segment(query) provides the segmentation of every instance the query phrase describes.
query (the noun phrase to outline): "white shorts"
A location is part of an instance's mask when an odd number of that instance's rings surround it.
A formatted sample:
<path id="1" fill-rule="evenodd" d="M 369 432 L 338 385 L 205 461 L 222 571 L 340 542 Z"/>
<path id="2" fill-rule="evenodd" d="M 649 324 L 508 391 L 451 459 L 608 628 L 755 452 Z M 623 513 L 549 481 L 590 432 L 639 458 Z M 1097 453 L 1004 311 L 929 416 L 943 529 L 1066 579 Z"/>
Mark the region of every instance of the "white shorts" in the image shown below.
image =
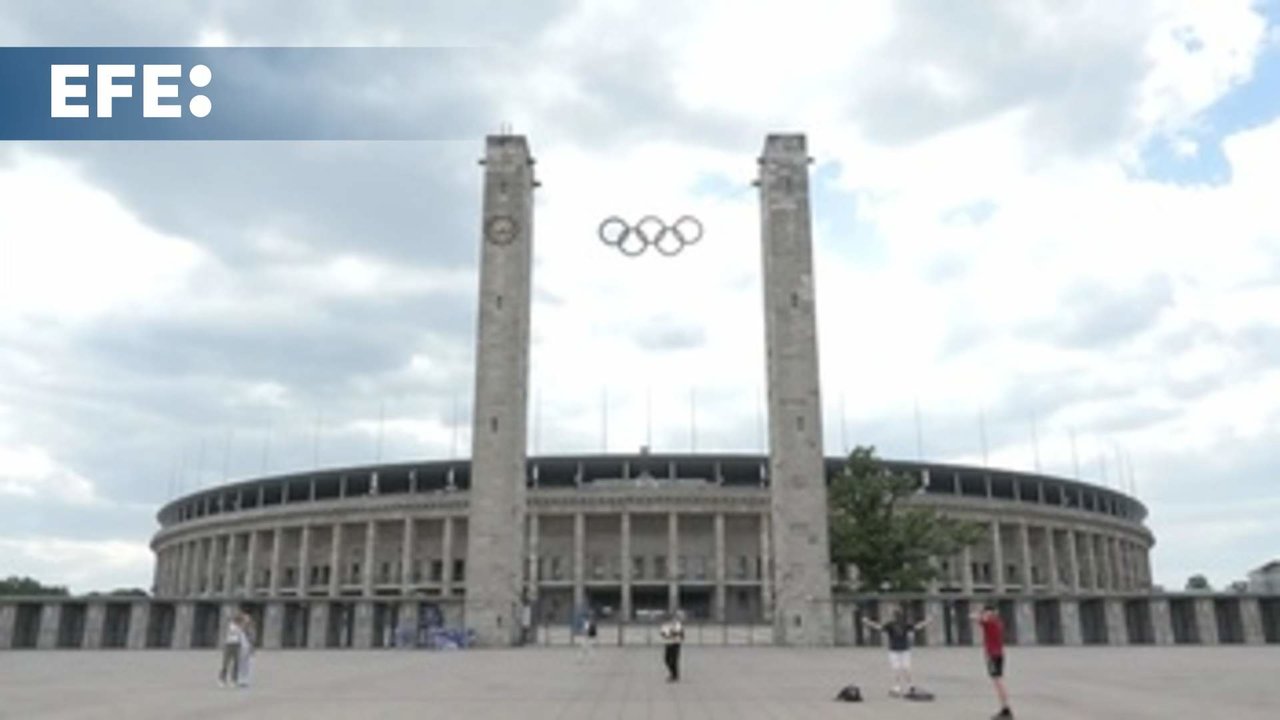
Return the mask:
<path id="1" fill-rule="evenodd" d="M 891 669 L 896 671 L 901 670 L 909 671 L 911 668 L 910 651 L 889 651 L 889 661 Z"/>

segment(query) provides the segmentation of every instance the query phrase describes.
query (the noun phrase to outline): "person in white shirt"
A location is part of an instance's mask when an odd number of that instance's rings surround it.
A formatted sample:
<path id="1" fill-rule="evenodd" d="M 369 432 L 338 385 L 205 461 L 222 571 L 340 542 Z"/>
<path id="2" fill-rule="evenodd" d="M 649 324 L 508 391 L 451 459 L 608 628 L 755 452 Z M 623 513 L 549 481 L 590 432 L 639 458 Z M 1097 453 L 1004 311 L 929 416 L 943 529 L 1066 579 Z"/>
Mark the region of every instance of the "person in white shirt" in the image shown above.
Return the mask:
<path id="1" fill-rule="evenodd" d="M 249 685 L 251 658 L 254 652 L 256 637 L 255 623 L 250 615 L 242 610 L 238 613 L 242 635 L 242 639 L 239 648 L 239 655 L 238 662 L 239 672 L 237 683 L 238 687 L 245 687 Z"/>
<path id="2" fill-rule="evenodd" d="M 240 613 L 231 617 L 223 636 L 221 669 L 219 675 L 219 686 L 227 687 L 239 683 L 241 668 L 240 661 L 242 648 L 245 638 Z"/>
<path id="3" fill-rule="evenodd" d="M 668 621 L 661 626 L 660 635 L 664 642 L 664 661 L 668 671 L 668 682 L 678 682 L 679 676 L 680 648 L 685 635 L 682 623 L 682 615 L 680 611 L 673 612 Z"/>

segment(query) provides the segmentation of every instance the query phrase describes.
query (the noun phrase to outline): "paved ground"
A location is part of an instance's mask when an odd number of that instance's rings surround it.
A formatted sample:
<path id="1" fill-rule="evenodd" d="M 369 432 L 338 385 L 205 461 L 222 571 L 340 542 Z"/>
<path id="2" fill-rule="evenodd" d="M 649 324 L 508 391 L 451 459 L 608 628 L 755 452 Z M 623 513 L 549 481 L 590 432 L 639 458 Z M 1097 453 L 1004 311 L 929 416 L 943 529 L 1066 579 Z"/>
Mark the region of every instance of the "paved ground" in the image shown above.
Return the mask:
<path id="1" fill-rule="evenodd" d="M 762 718 L 986 718 L 995 706 L 975 649 L 920 649 L 915 652 L 916 673 L 939 698 L 935 703 L 910 703 L 886 697 L 886 661 L 881 651 L 844 649 L 802 650 L 759 648 L 693 648 L 686 657 L 684 682 L 665 684 L 657 649 L 600 649 L 588 663 L 577 664 L 573 649 L 535 649 L 504 651 L 283 651 L 258 654 L 253 687 L 243 690 L 219 689 L 215 682 L 215 651 L 0 651 L 0 718 L 358 718 L 362 720 L 381 718 L 724 718 L 735 720 Z M 1217 648 L 1036 648 L 1011 650 L 1008 678 L 1019 718 L 1231 718 L 1280 718 L 1280 647 Z M 835 689 L 848 682 L 860 683 L 870 700 L 858 706 L 830 701 Z"/>

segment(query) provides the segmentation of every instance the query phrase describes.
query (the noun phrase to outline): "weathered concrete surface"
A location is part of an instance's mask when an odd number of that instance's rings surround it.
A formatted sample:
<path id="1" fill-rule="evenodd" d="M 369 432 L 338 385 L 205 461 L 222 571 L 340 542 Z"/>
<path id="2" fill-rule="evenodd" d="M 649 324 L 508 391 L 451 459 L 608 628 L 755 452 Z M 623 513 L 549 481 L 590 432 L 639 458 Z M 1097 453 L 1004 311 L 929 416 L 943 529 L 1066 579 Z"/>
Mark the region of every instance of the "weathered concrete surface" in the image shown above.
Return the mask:
<path id="1" fill-rule="evenodd" d="M 254 660 L 254 687 L 244 690 L 220 689 L 216 683 L 217 651 L 154 652 L 0 651 L 0 718 L 118 718 L 125 708 L 130 719 L 268 717 L 346 718 L 350 717 L 585 718 L 851 718 L 983 718 L 993 712 L 994 700 L 976 648 L 920 649 L 915 652 L 916 677 L 939 696 L 933 704 L 913 704 L 887 698 L 887 661 L 879 650 L 771 648 L 688 648 L 683 665 L 683 683 L 665 684 L 658 649 L 599 649 L 588 664 L 577 664 L 574 650 L 490 650 L 451 652 L 384 651 L 260 652 Z M 1092 718 L 1272 718 L 1280 700 L 1280 687 L 1270 680 L 1280 674 L 1280 653 L 1269 647 L 1011 648 L 1007 677 L 1017 716 L 1036 720 Z M 850 681 L 860 684 L 869 700 L 858 707 L 832 701 L 836 688 Z"/>
<path id="2" fill-rule="evenodd" d="M 804 135 L 768 135 L 759 167 L 768 393 L 773 562 L 775 637 L 781 645 L 831 645 L 835 629 L 830 611 L 831 585 L 828 551 L 827 503 L 822 442 L 822 404 L 820 395 L 808 172 L 809 159 Z"/>
<path id="3" fill-rule="evenodd" d="M 472 442 L 472 459 L 466 567 L 467 624 L 485 646 L 513 645 L 519 628 L 525 525 L 525 488 L 531 301 L 533 190 L 536 184 L 528 144 L 523 136 L 498 135 L 486 138 L 484 197 Z"/>

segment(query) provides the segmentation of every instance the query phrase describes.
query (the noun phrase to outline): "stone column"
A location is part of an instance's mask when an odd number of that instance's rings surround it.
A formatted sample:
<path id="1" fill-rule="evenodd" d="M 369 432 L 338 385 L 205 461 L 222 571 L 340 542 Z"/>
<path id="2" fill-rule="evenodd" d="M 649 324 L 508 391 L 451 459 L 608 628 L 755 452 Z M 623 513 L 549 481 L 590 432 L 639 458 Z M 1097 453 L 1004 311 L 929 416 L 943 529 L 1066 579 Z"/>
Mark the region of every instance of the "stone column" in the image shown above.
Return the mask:
<path id="1" fill-rule="evenodd" d="M 1017 638 L 1019 646 L 1030 646 L 1039 644 L 1037 629 L 1035 621 L 1034 602 L 1030 600 L 1019 599 L 1015 601 L 1015 607 L 1017 627 Z"/>
<path id="2" fill-rule="evenodd" d="M 992 549 L 991 561 L 994 593 L 1001 594 L 1006 593 L 1005 567 L 1002 537 L 999 520 L 994 520 L 990 522 Z"/>
<path id="3" fill-rule="evenodd" d="M 412 516 L 404 517 L 401 541 L 400 570 L 401 593 L 406 596 L 411 595 L 413 588 L 413 568 L 414 562 L 413 549 L 415 538 L 415 522 Z"/>
<path id="4" fill-rule="evenodd" d="M 92 603 L 87 606 L 84 630 L 81 647 L 85 649 L 98 649 L 102 647 L 103 634 L 105 625 L 106 607 L 105 603 Z"/>
<path id="5" fill-rule="evenodd" d="M 230 596 L 234 593 L 235 587 L 235 575 L 234 570 L 235 566 L 236 534 L 232 533 L 228 533 L 225 538 L 225 545 L 223 563 L 222 594 L 225 596 Z"/>
<path id="6" fill-rule="evenodd" d="M 1164 597 L 1150 599 L 1150 612 L 1154 644 L 1165 646 L 1174 644 L 1171 611 L 1168 599 Z"/>
<path id="7" fill-rule="evenodd" d="M 62 604 L 57 602 L 46 602 L 42 605 L 39 631 L 37 639 L 37 649 L 51 649 L 56 648 L 62 608 Z"/>
<path id="8" fill-rule="evenodd" d="M 17 606 L 13 604 L 0 604 L 0 650 L 6 650 L 11 649 L 13 641 L 13 636 L 15 627 Z"/>
<path id="9" fill-rule="evenodd" d="M 714 578 L 713 619 L 718 622 L 724 622 L 726 618 L 725 526 L 725 517 L 721 511 L 714 514 Z"/>
<path id="10" fill-rule="evenodd" d="M 448 597 L 452 595 L 453 581 L 453 559 L 452 555 L 453 539 L 453 516 L 446 516 L 443 523 L 442 534 L 442 594 Z"/>
<path id="11" fill-rule="evenodd" d="M 352 641 L 352 646 L 357 649 L 370 649 L 373 645 L 373 603 L 368 600 L 361 600 L 355 603 L 355 622 Z"/>
<path id="12" fill-rule="evenodd" d="M 393 632 L 392 645 L 398 647 L 400 630 L 409 629 L 410 646 L 416 646 L 418 631 L 418 601 L 406 601 L 400 603 L 397 609 L 396 628 L 397 632 Z"/>
<path id="13" fill-rule="evenodd" d="M 189 575 L 188 572 L 188 563 L 189 545 L 185 542 L 181 542 L 177 549 L 178 555 L 177 580 L 174 595 L 179 596 L 186 595 Z"/>
<path id="14" fill-rule="evenodd" d="M 188 588 L 186 594 L 188 596 L 195 596 L 199 591 L 201 566 L 200 563 L 200 540 L 192 540 L 190 543 L 190 549 L 188 575 Z"/>
<path id="15" fill-rule="evenodd" d="M 961 573 L 962 593 L 968 596 L 974 594 L 974 584 L 973 563 L 972 548 L 966 545 L 961 552 L 962 575 Z"/>
<path id="16" fill-rule="evenodd" d="M 1022 521 L 1019 526 L 1019 536 L 1021 552 L 1021 579 L 1022 593 L 1027 594 L 1032 593 L 1034 588 L 1033 567 L 1033 559 L 1031 550 L 1030 533 L 1027 521 Z"/>
<path id="17" fill-rule="evenodd" d="M 248 539 L 247 554 L 245 565 L 245 580 L 244 595 L 248 597 L 253 596 L 256 592 L 256 580 L 258 545 L 258 538 L 259 532 L 256 530 L 250 530 Z"/>
<path id="18" fill-rule="evenodd" d="M 1077 532 L 1073 528 L 1065 528 L 1065 536 L 1068 542 L 1068 559 L 1070 576 L 1069 589 L 1074 594 L 1078 594 L 1081 589 L 1081 568 L 1078 550 Z"/>
<path id="19" fill-rule="evenodd" d="M 511 645 L 517 642 L 522 581 L 526 472 L 533 220 L 534 163 L 526 138 L 512 134 L 486 137 L 479 299 L 472 440 L 466 588 L 466 623 L 482 645 Z"/>
<path id="20" fill-rule="evenodd" d="M 1117 598 L 1108 598 L 1103 601 L 1107 630 L 1107 639 L 1109 645 L 1127 645 L 1129 641 L 1124 613 L 1124 600 Z"/>
<path id="21" fill-rule="evenodd" d="M 298 558 L 297 563 L 298 567 L 297 588 L 298 597 L 304 597 L 309 593 L 310 583 L 310 523 L 301 526 Z"/>
<path id="22" fill-rule="evenodd" d="M 585 515 L 581 512 L 575 512 L 573 518 L 573 602 L 575 615 L 586 607 L 585 579 Z"/>
<path id="23" fill-rule="evenodd" d="M 1089 589 L 1095 591 L 1100 590 L 1099 579 L 1100 574 L 1097 562 L 1096 547 L 1096 538 L 1094 534 L 1090 533 L 1084 533 L 1086 554 L 1085 555 L 1086 563 L 1088 565 Z"/>
<path id="24" fill-rule="evenodd" d="M 282 646 L 283 618 L 284 611 L 283 602 L 273 600 L 266 603 L 263 622 L 261 645 L 262 649 L 278 649 Z"/>
<path id="25" fill-rule="evenodd" d="M 678 514 L 673 511 L 668 513 L 667 573 L 668 577 L 668 610 L 673 611 L 679 608 L 679 593 L 677 560 L 678 552 Z"/>
<path id="26" fill-rule="evenodd" d="M 1214 603 L 1212 598 L 1197 598 L 1194 603 L 1197 628 L 1200 645 L 1218 645 L 1219 641 Z"/>
<path id="27" fill-rule="evenodd" d="M 832 645 L 834 638 L 827 518 L 826 477 L 823 452 L 822 409 L 816 323 L 816 295 L 814 278 L 808 166 L 811 161 L 803 134 L 769 134 L 759 164 L 758 185 L 760 192 L 769 438 L 769 477 L 774 549 L 773 568 L 777 607 L 774 614 L 774 637 L 782 645 Z"/>
<path id="28" fill-rule="evenodd" d="M 1046 540 L 1048 564 L 1049 565 L 1048 582 L 1049 592 L 1056 596 L 1060 591 L 1060 573 L 1057 555 L 1056 544 L 1057 530 L 1051 525 L 1044 527 L 1044 533 Z"/>
<path id="29" fill-rule="evenodd" d="M 1255 597 L 1241 597 L 1239 601 L 1244 641 L 1250 645 L 1260 645 L 1266 642 L 1259 599 Z"/>
<path id="30" fill-rule="evenodd" d="M 338 597 L 341 591 L 343 570 L 342 563 L 343 559 L 342 548 L 342 523 L 334 523 L 331 532 L 330 562 L 329 593 L 330 597 Z"/>
<path id="31" fill-rule="evenodd" d="M 175 615 L 171 648 L 181 650 L 190 649 L 192 644 L 194 609 L 193 602 L 182 601 L 175 604 Z"/>
<path id="32" fill-rule="evenodd" d="M 147 602 L 133 602 L 130 607 L 130 616 L 126 643 L 128 649 L 142 649 L 146 647 L 147 629 L 151 604 Z"/>
<path id="33" fill-rule="evenodd" d="M 204 566 L 203 571 L 205 579 L 205 590 L 204 595 L 217 595 L 217 589 L 215 584 L 216 574 L 217 538 L 214 536 L 210 536 L 203 541 L 206 548 L 204 555 Z"/>
<path id="34" fill-rule="evenodd" d="M 624 510 L 621 514 L 620 540 L 621 550 L 621 612 L 624 622 L 630 622 L 632 618 L 632 577 L 631 542 L 631 518 L 630 513 Z"/>
<path id="35" fill-rule="evenodd" d="M 310 603 L 308 618 L 308 630 L 307 647 L 313 649 L 321 649 L 327 647 L 327 641 L 330 606 L 327 601 L 318 601 Z"/>
<path id="36" fill-rule="evenodd" d="M 1079 602 L 1073 598 L 1064 598 L 1059 601 L 1061 614 L 1060 619 L 1062 632 L 1063 644 L 1069 646 L 1078 646 L 1083 644 L 1079 609 Z"/>
<path id="37" fill-rule="evenodd" d="M 528 592 L 527 599 L 530 603 L 534 603 L 538 600 L 541 580 L 539 569 L 540 543 L 540 516 L 529 512 L 528 517 L 529 532 L 528 545 Z"/>
<path id="38" fill-rule="evenodd" d="M 1103 548 L 1107 570 L 1107 579 L 1109 586 L 1109 590 L 1113 592 L 1120 590 L 1120 569 L 1115 538 L 1108 534 L 1102 534 Z"/>
<path id="39" fill-rule="evenodd" d="M 273 537 L 272 550 L 270 558 L 270 576 L 268 584 L 268 595 L 273 598 L 278 597 L 281 584 L 281 560 L 282 546 L 285 534 L 282 528 L 278 526 L 273 530 Z"/>
<path id="40" fill-rule="evenodd" d="M 771 567 L 773 563 L 772 547 L 770 525 L 772 518 L 771 514 L 760 514 L 759 518 L 760 528 L 760 571 L 761 605 L 762 613 L 766 619 L 774 616 L 773 572 Z"/>
<path id="41" fill-rule="evenodd" d="M 940 599 L 931 598 L 925 601 L 925 613 L 928 623 L 925 628 L 926 645 L 940 647 L 945 646 L 945 607 Z M 968 618 L 964 618 L 964 622 L 969 622 Z"/>
<path id="42" fill-rule="evenodd" d="M 376 520 L 369 520 L 366 524 L 366 528 L 363 561 L 363 573 L 361 577 L 362 594 L 365 598 L 373 596 L 373 592 L 375 573 L 375 550 L 377 534 Z"/>

